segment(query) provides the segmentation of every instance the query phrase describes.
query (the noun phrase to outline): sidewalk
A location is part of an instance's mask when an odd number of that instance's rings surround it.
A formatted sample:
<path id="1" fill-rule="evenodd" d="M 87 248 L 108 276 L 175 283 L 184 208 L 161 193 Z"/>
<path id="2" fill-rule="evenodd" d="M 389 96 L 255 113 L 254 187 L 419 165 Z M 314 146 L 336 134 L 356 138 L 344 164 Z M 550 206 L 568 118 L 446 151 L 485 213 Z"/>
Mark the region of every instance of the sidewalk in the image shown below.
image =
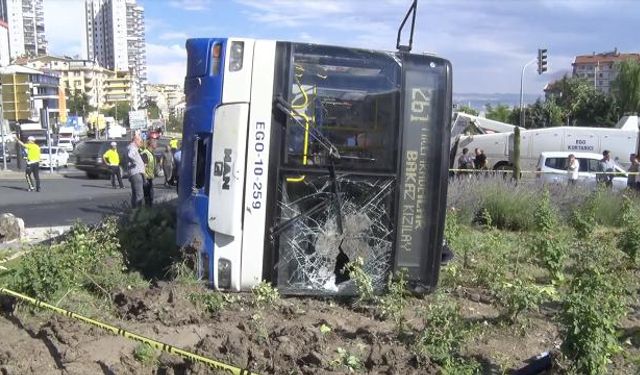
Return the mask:
<path id="1" fill-rule="evenodd" d="M 10 251 L 11 255 L 7 259 L 3 259 L 0 263 L 12 260 L 24 254 L 25 250 L 27 250 L 28 246 L 40 244 L 44 244 L 60 236 L 69 230 L 72 226 L 53 226 L 51 227 L 41 227 L 25 228 L 25 235 L 23 239 L 10 241 L 5 243 L 0 243 L 0 252 L 5 251 Z"/>

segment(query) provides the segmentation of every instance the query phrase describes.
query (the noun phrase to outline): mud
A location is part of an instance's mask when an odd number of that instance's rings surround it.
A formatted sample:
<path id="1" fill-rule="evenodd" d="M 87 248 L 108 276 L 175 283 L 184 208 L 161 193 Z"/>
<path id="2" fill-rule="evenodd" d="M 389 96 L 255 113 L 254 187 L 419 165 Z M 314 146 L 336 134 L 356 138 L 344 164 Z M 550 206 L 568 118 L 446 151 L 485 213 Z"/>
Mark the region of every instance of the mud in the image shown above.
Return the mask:
<path id="1" fill-rule="evenodd" d="M 161 283 L 144 289 L 123 290 L 113 295 L 114 317 L 106 322 L 192 352 L 262 374 L 341 374 L 349 372 L 349 368 L 339 364 L 339 348 L 356 357 L 362 367 L 358 372 L 373 374 L 438 374 L 438 367 L 429 363 L 419 366 L 409 346 L 399 340 L 392 323 L 378 320 L 365 311 L 355 311 L 346 304 L 330 300 L 302 298 L 283 298 L 273 306 L 255 307 L 249 295 L 235 296 L 222 311 L 216 314 L 208 314 L 195 306 L 187 297 L 198 287 Z M 140 362 L 133 354 L 137 343 L 65 317 L 43 312 L 33 313 L 26 307 L 16 308 L 5 300 L 0 323 L 0 374 L 87 374 L 91 373 L 120 374 L 211 374 L 212 369 L 167 353 L 157 352 L 150 362 Z M 530 332 L 524 335 L 513 330 L 497 329 L 473 338 L 464 354 L 482 361 L 486 369 L 498 366 L 499 353 L 515 358 L 512 368 L 524 364 L 525 360 L 554 346 L 557 333 L 544 316 L 533 317 Z M 489 320 L 498 313 L 491 305 L 460 298 L 465 318 L 478 321 Z M 427 301 L 415 299 L 408 311 L 407 318 L 410 324 L 416 324 L 416 311 Z M 330 332 L 321 332 L 322 326 L 331 328 Z"/>

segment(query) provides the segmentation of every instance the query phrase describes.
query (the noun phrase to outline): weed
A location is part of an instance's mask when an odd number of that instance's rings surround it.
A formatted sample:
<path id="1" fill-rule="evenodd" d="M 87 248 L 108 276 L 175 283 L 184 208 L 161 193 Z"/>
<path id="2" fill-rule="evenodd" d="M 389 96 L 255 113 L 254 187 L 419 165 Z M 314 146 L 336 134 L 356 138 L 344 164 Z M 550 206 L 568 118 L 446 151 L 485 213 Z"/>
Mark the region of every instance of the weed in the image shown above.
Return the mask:
<path id="1" fill-rule="evenodd" d="M 498 288 L 497 293 L 498 301 L 504 310 L 504 316 L 513 324 L 518 322 L 521 315 L 525 312 L 536 310 L 541 303 L 546 299 L 551 299 L 556 297 L 556 288 L 547 286 L 542 287 L 521 279 L 517 279 L 510 283 L 505 282 Z"/>
<path id="2" fill-rule="evenodd" d="M 389 319 L 393 320 L 397 332 L 402 333 L 405 329 L 406 320 L 405 322 L 404 312 L 407 304 L 407 288 L 406 271 L 402 270 L 393 275 L 390 275 L 388 281 L 387 293 L 379 298 L 377 308 L 379 316 L 384 319 Z"/>
<path id="3" fill-rule="evenodd" d="M 544 194 L 537 207 L 534 216 L 534 221 L 536 230 L 530 242 L 532 251 L 542 263 L 551 276 L 552 280 L 562 281 L 564 278 L 562 271 L 564 267 L 564 263 L 568 252 L 566 244 L 562 237 L 558 233 L 558 219 L 555 211 L 552 209 L 548 190 L 545 190 Z"/>
<path id="4" fill-rule="evenodd" d="M 376 299 L 374 293 L 374 289 L 372 277 L 364 271 L 363 267 L 364 265 L 364 261 L 361 257 L 359 257 L 345 265 L 346 272 L 348 272 L 351 280 L 355 283 L 358 295 L 357 303 L 364 303 L 375 302 Z"/>
<path id="5" fill-rule="evenodd" d="M 252 288 L 253 299 L 256 306 L 273 305 L 278 301 L 280 296 L 278 290 L 274 288 L 271 284 L 265 281 L 259 282 L 259 284 Z"/>
<path id="6" fill-rule="evenodd" d="M 269 332 L 266 327 L 264 319 L 260 313 L 257 313 L 252 315 L 249 321 L 249 325 L 258 343 L 269 343 Z"/>
<path id="7" fill-rule="evenodd" d="M 200 280 L 197 276 L 196 271 L 191 267 L 192 261 L 185 259 L 183 259 L 172 264 L 171 265 L 169 271 L 170 278 L 180 284 L 187 285 L 191 285 L 198 284 Z"/>
<path id="8" fill-rule="evenodd" d="M 632 203 L 629 197 L 625 196 L 621 218 L 623 229 L 621 234 L 617 241 L 617 245 L 619 250 L 626 254 L 629 263 L 634 266 L 638 264 L 640 253 L 640 220 L 632 208 Z"/>
<path id="9" fill-rule="evenodd" d="M 329 326 L 323 323 L 319 328 L 320 332 L 324 335 L 326 335 L 332 331 L 332 328 Z"/>
<path id="10" fill-rule="evenodd" d="M 420 364 L 424 363 L 430 359 L 442 366 L 446 366 L 446 364 L 453 364 L 453 360 L 458 356 L 459 349 L 466 335 L 467 329 L 460 313 L 460 307 L 455 302 L 445 299 L 442 295 L 438 295 L 435 299 L 427 308 L 423 315 L 424 329 L 417 335 L 416 340 L 413 346 L 413 350 Z"/>
<path id="11" fill-rule="evenodd" d="M 336 358 L 329 364 L 333 367 L 343 367 L 347 368 L 349 372 L 353 372 L 358 371 L 364 368 L 363 364 L 359 357 L 350 352 L 343 348 L 339 347 L 336 350 Z"/>
<path id="12" fill-rule="evenodd" d="M 621 318 L 625 314 L 628 303 L 622 275 L 607 269 L 600 256 L 592 258 L 597 251 L 594 244 L 589 257 L 584 256 L 578 264 L 579 268 L 569 286 L 569 291 L 563 299 L 563 309 L 561 313 L 561 321 L 564 326 L 562 352 L 572 363 L 572 369 L 578 373 L 589 374 L 599 374 L 606 373 L 611 356 L 621 350 L 616 333 L 616 328 Z"/>
<path id="13" fill-rule="evenodd" d="M 64 240 L 49 247 L 37 246 L 24 256 L 10 282 L 12 288 L 36 298 L 47 300 L 73 289 L 96 284 L 95 279 L 103 280 L 110 279 L 107 275 L 113 272 L 118 273 L 122 271 L 121 266 L 117 261 L 119 244 L 116 236 L 117 230 L 114 220 L 106 220 L 100 227 L 92 228 L 77 223 L 66 236 Z M 104 266 L 114 258 L 115 269 Z"/>
<path id="14" fill-rule="evenodd" d="M 133 355 L 136 360 L 146 365 L 150 365 L 156 363 L 157 355 L 156 350 L 146 343 L 139 343 L 134 350 Z"/>
<path id="15" fill-rule="evenodd" d="M 227 299 L 224 294 L 218 292 L 210 291 L 206 291 L 202 292 L 194 292 L 189 295 L 189 299 L 196 307 L 200 306 L 204 307 L 205 311 L 214 316 L 219 314 L 226 307 L 228 303 Z"/>

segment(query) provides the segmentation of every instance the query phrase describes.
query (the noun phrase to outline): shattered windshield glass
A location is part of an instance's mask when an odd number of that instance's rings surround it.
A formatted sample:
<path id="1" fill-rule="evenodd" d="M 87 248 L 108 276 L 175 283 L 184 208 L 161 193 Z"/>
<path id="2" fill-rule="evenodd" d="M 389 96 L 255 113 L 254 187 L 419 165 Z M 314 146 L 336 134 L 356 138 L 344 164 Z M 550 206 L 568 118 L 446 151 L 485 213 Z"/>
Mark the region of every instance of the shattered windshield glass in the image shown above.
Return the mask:
<path id="1" fill-rule="evenodd" d="M 277 220 L 272 232 L 278 251 L 277 275 L 279 287 L 291 291 L 307 292 L 311 290 L 350 294 L 355 293 L 355 287 L 344 267 L 350 261 L 362 258 L 364 271 L 371 276 L 376 290 L 383 286 L 392 264 L 394 201 L 398 155 L 400 80 L 400 66 L 393 56 L 368 51 L 300 44 L 294 45 L 289 97 L 281 108 L 288 116 L 284 142 L 286 146 L 278 192 Z"/>

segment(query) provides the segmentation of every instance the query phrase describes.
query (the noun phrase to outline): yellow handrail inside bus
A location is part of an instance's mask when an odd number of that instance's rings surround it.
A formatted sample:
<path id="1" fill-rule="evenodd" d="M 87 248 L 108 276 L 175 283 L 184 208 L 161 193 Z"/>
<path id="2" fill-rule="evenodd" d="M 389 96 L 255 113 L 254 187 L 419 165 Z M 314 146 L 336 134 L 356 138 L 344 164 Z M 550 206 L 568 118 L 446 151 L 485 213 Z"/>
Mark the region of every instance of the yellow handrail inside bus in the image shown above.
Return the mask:
<path id="1" fill-rule="evenodd" d="M 309 103 L 308 96 L 305 89 L 301 86 L 300 79 L 305 70 L 302 67 L 296 64 L 295 69 L 296 69 L 295 78 L 296 84 L 303 97 L 303 101 L 302 104 L 296 105 L 292 103 L 292 108 L 297 109 L 304 109 L 300 113 L 304 121 L 305 125 L 305 131 L 304 136 L 303 147 L 302 164 L 307 166 L 308 162 L 309 135 L 310 119 L 305 113 Z M 290 177 L 285 180 L 288 182 L 301 182 L 305 180 L 306 175 L 302 175 L 297 177 Z M 315 85 L 313 89 L 314 97 L 317 93 Z M 315 118 L 312 119 L 315 121 Z"/>

